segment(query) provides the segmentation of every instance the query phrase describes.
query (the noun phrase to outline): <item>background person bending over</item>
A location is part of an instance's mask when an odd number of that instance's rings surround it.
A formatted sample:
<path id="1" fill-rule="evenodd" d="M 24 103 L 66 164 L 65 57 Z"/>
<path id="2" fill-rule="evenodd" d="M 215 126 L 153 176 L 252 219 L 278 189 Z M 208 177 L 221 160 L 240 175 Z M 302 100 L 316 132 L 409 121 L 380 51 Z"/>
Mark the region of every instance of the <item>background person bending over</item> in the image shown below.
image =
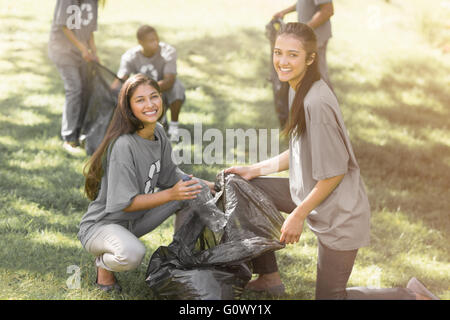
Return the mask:
<path id="1" fill-rule="evenodd" d="M 171 115 L 171 120 L 169 123 L 168 133 L 171 140 L 177 140 L 178 134 L 178 120 L 181 107 L 185 100 L 185 89 L 182 83 L 177 78 L 177 52 L 175 48 L 167 43 L 161 42 L 155 29 L 148 25 L 143 25 L 137 31 L 137 38 L 139 45 L 132 48 L 127 51 L 122 55 L 120 65 L 117 76 L 123 80 L 125 80 L 132 74 L 142 73 L 158 82 L 162 92 L 165 105 L 170 107 Z M 113 85 L 113 87 L 119 84 L 118 79 Z"/>
<path id="2" fill-rule="evenodd" d="M 97 24 L 98 0 L 58 0 L 56 3 L 48 47 L 48 51 L 49 57 L 56 66 L 64 83 L 65 95 L 65 100 L 63 109 L 61 131 L 61 136 L 64 142 L 62 147 L 66 150 L 73 153 L 81 152 L 80 144 L 79 140 L 81 127 L 86 110 L 84 99 L 86 90 L 85 85 L 87 81 L 87 62 L 92 61 L 98 61 L 97 52 L 93 32 L 97 30 Z"/>

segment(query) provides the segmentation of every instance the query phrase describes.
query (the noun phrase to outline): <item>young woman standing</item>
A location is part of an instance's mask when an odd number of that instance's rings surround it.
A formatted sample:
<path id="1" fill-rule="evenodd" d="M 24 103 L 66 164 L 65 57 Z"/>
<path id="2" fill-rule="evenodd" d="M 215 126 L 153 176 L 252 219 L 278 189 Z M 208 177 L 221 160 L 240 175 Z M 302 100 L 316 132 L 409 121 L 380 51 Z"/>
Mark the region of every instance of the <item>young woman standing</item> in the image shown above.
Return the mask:
<path id="1" fill-rule="evenodd" d="M 290 245 L 299 241 L 305 220 L 318 239 L 318 259 L 317 266 L 316 299 L 425 299 L 436 298 L 414 277 L 406 288 L 385 289 L 345 288 L 352 270 L 358 249 L 369 244 L 370 218 L 370 207 L 358 165 L 346 130 L 338 103 L 332 91 L 320 77 L 317 60 L 317 42 L 313 30 L 303 23 L 289 23 L 278 33 L 273 52 L 273 63 L 280 80 L 289 83 L 290 115 L 284 132 L 289 138 L 289 149 L 278 156 L 250 166 L 229 168 L 224 172 L 238 174 L 264 190 L 273 201 L 280 211 L 290 213 L 282 227 L 280 241 Z M 260 276 L 248 284 L 248 289 L 268 292 L 275 295 L 284 294 L 284 287 L 281 281 L 274 253 L 270 252 L 253 261 L 254 271 Z M 289 178 L 258 177 L 289 169 Z"/>

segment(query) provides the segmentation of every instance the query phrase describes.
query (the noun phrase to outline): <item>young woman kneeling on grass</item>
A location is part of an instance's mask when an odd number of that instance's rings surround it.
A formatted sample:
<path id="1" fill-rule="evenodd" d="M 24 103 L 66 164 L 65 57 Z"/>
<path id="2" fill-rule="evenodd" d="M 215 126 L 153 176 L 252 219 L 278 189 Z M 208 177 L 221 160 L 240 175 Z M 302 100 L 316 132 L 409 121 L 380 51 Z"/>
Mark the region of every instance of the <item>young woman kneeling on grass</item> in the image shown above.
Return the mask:
<path id="1" fill-rule="evenodd" d="M 97 277 L 96 283 L 99 288 L 106 291 L 121 289 L 117 282 L 113 273 L 138 268 L 145 254 L 145 246 L 137 239 L 154 229 L 170 216 L 178 211 L 184 204 L 184 200 L 194 199 L 202 187 L 195 178 L 185 182 L 181 179 L 186 175 L 173 163 L 171 156 L 171 146 L 162 126 L 157 121 L 163 111 L 161 93 L 157 82 L 140 73 L 126 80 L 119 94 L 119 102 L 103 141 L 85 167 L 85 192 L 92 201 L 81 221 L 78 237 L 85 249 L 96 256 Z M 212 189 L 214 184 L 206 182 Z"/>
<path id="2" fill-rule="evenodd" d="M 238 174 L 263 190 L 272 199 L 279 210 L 290 214 L 282 225 L 280 241 L 289 244 L 299 242 L 305 220 L 318 239 L 318 254 L 316 287 L 315 296 L 319 299 L 437 299 L 417 279 L 412 278 L 406 288 L 370 289 L 361 287 L 345 288 L 352 270 L 358 249 L 369 244 L 370 218 L 370 207 L 358 165 L 346 130 L 338 103 L 332 91 L 322 79 L 318 70 L 316 38 L 312 29 L 303 23 L 289 23 L 277 35 L 273 53 L 273 64 L 280 80 L 289 83 L 290 87 L 289 99 L 290 111 L 288 122 L 284 132 L 289 138 L 289 149 L 276 157 L 250 166 L 229 168 L 224 172 Z M 260 275 L 257 279 L 249 282 L 246 288 L 256 291 L 265 291 L 274 295 L 282 295 L 284 291 L 274 253 L 270 252 L 253 260 L 254 271 Z M 289 178 L 271 177 L 258 177 L 289 169 Z"/>

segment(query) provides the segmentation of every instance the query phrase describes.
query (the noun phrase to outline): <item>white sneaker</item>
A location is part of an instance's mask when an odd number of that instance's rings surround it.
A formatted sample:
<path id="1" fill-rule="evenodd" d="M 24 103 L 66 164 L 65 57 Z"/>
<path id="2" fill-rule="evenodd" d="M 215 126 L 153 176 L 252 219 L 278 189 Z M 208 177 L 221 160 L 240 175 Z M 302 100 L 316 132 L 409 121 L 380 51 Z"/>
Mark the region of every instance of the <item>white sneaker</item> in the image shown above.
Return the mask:
<path id="1" fill-rule="evenodd" d="M 63 149 L 70 153 L 70 154 L 77 155 L 81 154 L 83 153 L 83 149 L 76 145 L 75 143 L 66 141 L 63 144 Z"/>
<path id="2" fill-rule="evenodd" d="M 170 123 L 169 121 L 169 126 L 168 131 L 169 139 L 172 141 L 177 141 L 178 139 L 179 133 L 178 122 L 175 122 L 171 121 Z"/>

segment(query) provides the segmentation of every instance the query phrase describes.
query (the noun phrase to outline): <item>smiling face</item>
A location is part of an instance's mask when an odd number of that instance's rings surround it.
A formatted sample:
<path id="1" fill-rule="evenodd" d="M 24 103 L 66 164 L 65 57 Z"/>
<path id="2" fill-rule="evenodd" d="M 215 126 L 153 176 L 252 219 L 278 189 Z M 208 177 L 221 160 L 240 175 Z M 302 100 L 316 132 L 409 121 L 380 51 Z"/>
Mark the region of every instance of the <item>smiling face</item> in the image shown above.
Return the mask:
<path id="1" fill-rule="evenodd" d="M 131 109 L 136 118 L 143 123 L 145 128 L 149 124 L 154 126 L 161 115 L 162 115 L 163 111 L 162 99 L 160 94 L 157 89 L 148 84 L 140 84 L 133 93 L 130 99 L 130 103 Z"/>
<path id="2" fill-rule="evenodd" d="M 278 36 L 275 43 L 273 53 L 273 64 L 280 81 L 285 82 L 289 82 L 289 85 L 294 89 L 296 89 L 298 84 L 302 81 L 307 69 L 307 66 L 311 65 L 314 60 L 314 53 L 312 58 L 307 59 L 307 53 L 300 39 L 290 34 L 283 34 Z"/>

